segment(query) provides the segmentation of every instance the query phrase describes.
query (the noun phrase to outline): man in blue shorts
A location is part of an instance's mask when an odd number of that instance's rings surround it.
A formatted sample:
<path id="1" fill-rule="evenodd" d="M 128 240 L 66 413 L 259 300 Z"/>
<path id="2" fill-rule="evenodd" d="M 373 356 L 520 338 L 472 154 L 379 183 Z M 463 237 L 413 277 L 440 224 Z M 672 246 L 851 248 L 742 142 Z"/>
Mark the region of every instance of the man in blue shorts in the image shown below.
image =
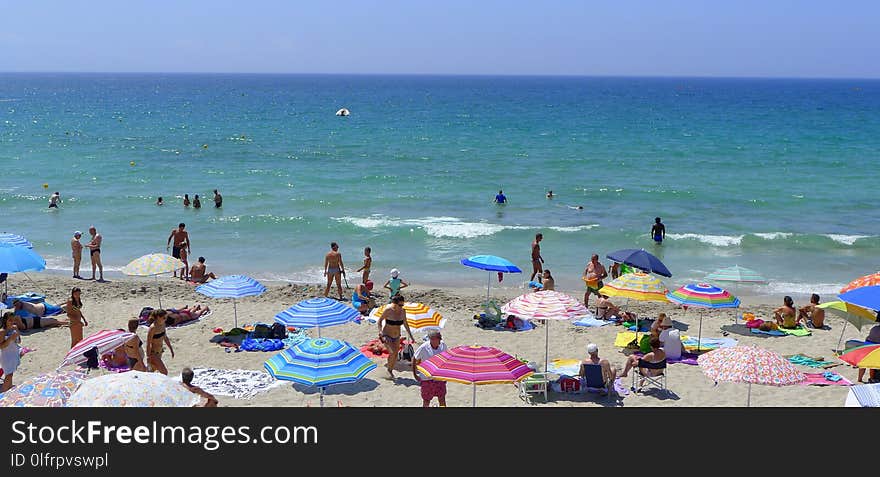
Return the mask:
<path id="1" fill-rule="evenodd" d="M 502 190 L 499 190 L 498 194 L 495 196 L 494 203 L 500 204 L 504 204 L 508 201 Z"/>
<path id="2" fill-rule="evenodd" d="M 665 236 L 665 225 L 661 221 L 661 217 L 656 217 L 655 222 L 652 227 L 651 231 L 651 235 L 653 239 L 657 244 L 661 244 Z"/>

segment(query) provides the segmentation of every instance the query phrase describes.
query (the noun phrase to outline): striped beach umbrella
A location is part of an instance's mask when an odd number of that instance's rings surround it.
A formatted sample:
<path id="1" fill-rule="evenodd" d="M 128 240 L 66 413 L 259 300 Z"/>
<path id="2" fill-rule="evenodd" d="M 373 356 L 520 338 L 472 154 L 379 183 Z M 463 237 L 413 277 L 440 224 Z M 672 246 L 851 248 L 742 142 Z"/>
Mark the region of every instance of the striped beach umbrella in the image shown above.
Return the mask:
<path id="1" fill-rule="evenodd" d="M 212 298 L 232 298 L 234 309 L 234 326 L 237 327 L 237 312 L 236 299 L 251 296 L 258 296 L 266 291 L 266 287 L 256 280 L 250 277 L 243 275 L 229 275 L 220 277 L 197 287 L 195 291 Z"/>
<path id="2" fill-rule="evenodd" d="M 275 315 L 275 321 L 285 325 L 300 328 L 318 328 L 319 338 L 321 327 L 325 327 L 348 323 L 353 321 L 360 322 L 361 314 L 353 308 L 339 301 L 325 297 L 321 297 L 304 300 Z"/>
<path id="3" fill-rule="evenodd" d="M 158 284 L 158 275 L 175 271 L 184 268 L 184 263 L 180 260 L 169 255 L 161 253 L 152 253 L 140 257 L 127 264 L 122 270 L 124 274 L 132 276 L 155 276 Z M 162 309 L 161 298 L 161 291 L 158 296 L 159 302 L 159 308 Z"/>
<path id="4" fill-rule="evenodd" d="M 635 272 L 622 275 L 602 287 L 598 293 L 612 297 L 621 297 L 641 301 L 669 302 L 667 296 L 668 290 L 659 278 L 640 272 Z"/>
<path id="5" fill-rule="evenodd" d="M 8 233 L 0 233 L 0 243 L 10 243 L 14 245 L 18 245 L 30 249 L 34 248 L 33 247 L 32 243 L 24 237 L 20 235 Z"/>
<path id="6" fill-rule="evenodd" d="M 0 395 L 0 407 L 64 407 L 70 397 L 86 379 L 86 375 L 78 371 L 56 371 L 38 375 L 22 382 Z"/>
<path id="7" fill-rule="evenodd" d="M 152 373 L 136 371 L 130 371 L 122 373 L 113 373 L 90 379 L 84 382 L 68 401 L 68 407 L 191 407 L 199 403 L 200 397 L 187 389 L 177 380 L 160 373 Z"/>
<path id="8" fill-rule="evenodd" d="M 121 330 L 101 330 L 87 337 L 79 342 L 71 348 L 59 366 L 60 368 L 68 365 L 85 363 L 87 359 L 83 354 L 92 348 L 97 346 L 98 356 L 114 350 L 123 345 L 126 341 L 135 336 L 134 333 Z"/>
<path id="9" fill-rule="evenodd" d="M 286 380 L 305 385 L 319 387 L 321 394 L 321 406 L 323 407 L 324 390 L 327 386 L 355 382 L 364 378 L 366 374 L 378 366 L 360 351 L 346 341 L 323 338 L 315 338 L 305 340 L 277 354 L 264 363 L 266 369 L 275 379 Z"/>
<path id="10" fill-rule="evenodd" d="M 841 289 L 839 293 L 845 293 L 852 290 L 863 287 L 880 285 L 880 272 L 879 272 L 861 277 L 852 281 Z"/>
<path id="11" fill-rule="evenodd" d="M 587 316 L 589 313 L 586 307 L 576 299 L 564 293 L 553 291 L 539 291 L 524 294 L 507 303 L 501 307 L 502 314 L 513 315 L 526 320 L 572 320 Z M 545 370 L 546 372 L 549 360 L 549 321 L 545 325 Z"/>
<path id="12" fill-rule="evenodd" d="M 669 301 L 683 305 L 701 308 L 698 336 L 697 351 L 701 350 L 700 349 L 703 309 L 736 308 L 740 305 L 740 299 L 732 295 L 727 291 L 718 287 L 705 283 L 698 283 L 696 284 L 689 284 L 667 294 Z"/>
<path id="13" fill-rule="evenodd" d="M 880 344 L 873 344 L 858 347 L 848 350 L 839 356 L 839 359 L 851 365 L 861 368 L 869 368 L 880 369 Z"/>
<path id="14" fill-rule="evenodd" d="M 715 282 L 727 282 L 746 283 L 763 284 L 768 283 L 766 279 L 753 270 L 736 265 L 731 267 L 719 269 L 707 275 L 705 278 L 710 281 Z"/>
<path id="15" fill-rule="evenodd" d="M 460 260 L 461 264 L 469 267 L 492 272 L 499 272 L 499 282 L 503 273 L 522 273 L 522 270 L 508 260 L 494 255 L 476 255 Z M 490 273 L 488 278 L 487 293 L 487 304 L 489 301 L 489 294 L 491 286 L 492 274 Z"/>
<path id="16" fill-rule="evenodd" d="M 749 389 L 747 405 L 750 405 L 750 393 L 752 384 L 758 384 L 776 386 L 785 386 L 799 383 L 805 380 L 806 376 L 797 369 L 791 362 L 774 352 L 753 346 L 734 346 L 714 350 L 698 357 L 698 364 L 704 373 L 716 382 L 723 381 L 749 383 Z"/>
<path id="17" fill-rule="evenodd" d="M 407 321 L 411 329 L 426 331 L 434 329 L 440 329 L 444 327 L 446 323 L 446 319 L 437 311 L 422 303 L 408 302 L 403 305 Z M 377 322 L 383 313 L 391 304 L 387 304 L 376 308 L 371 312 L 368 318 L 373 323 Z"/>
<path id="18" fill-rule="evenodd" d="M 880 321 L 880 314 L 872 310 L 850 303 L 838 300 L 818 304 L 817 307 L 821 308 L 844 319 L 844 322 L 836 349 L 840 349 L 840 346 L 847 324 L 851 323 L 859 330 L 865 325 L 872 325 Z"/>
<path id="19" fill-rule="evenodd" d="M 533 370 L 520 360 L 496 348 L 474 345 L 472 346 L 458 346 L 437 354 L 417 365 L 417 370 L 429 377 L 436 380 L 456 382 L 473 385 L 473 406 L 476 407 L 476 385 L 515 383 L 533 374 Z"/>

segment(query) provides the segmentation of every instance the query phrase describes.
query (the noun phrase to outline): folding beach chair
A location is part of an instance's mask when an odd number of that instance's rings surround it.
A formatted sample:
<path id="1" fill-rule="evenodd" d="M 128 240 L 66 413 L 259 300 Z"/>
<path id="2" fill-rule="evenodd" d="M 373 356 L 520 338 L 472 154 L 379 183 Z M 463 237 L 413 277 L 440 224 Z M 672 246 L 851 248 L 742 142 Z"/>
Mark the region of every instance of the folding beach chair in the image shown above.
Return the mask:
<path id="1" fill-rule="evenodd" d="M 581 375 L 583 375 L 585 386 L 588 390 L 597 390 L 604 393 L 609 397 L 611 396 L 611 392 L 613 389 L 613 382 L 609 380 L 606 382 L 604 378 L 602 368 L 600 364 L 586 363 L 582 363 Z"/>
<path id="2" fill-rule="evenodd" d="M 631 390 L 634 392 L 640 392 L 644 386 L 655 387 L 664 391 L 668 391 L 666 379 L 667 377 L 667 359 L 654 363 L 648 362 L 640 358 L 637 366 L 633 371 L 633 375 Z M 656 375 L 651 375 L 645 370 L 660 370 L 660 373 Z"/>
<path id="3" fill-rule="evenodd" d="M 520 395 L 526 402 L 532 403 L 531 398 L 531 394 L 543 394 L 545 403 L 547 400 L 549 381 L 545 373 L 533 373 L 532 375 L 520 381 L 518 384 Z"/>

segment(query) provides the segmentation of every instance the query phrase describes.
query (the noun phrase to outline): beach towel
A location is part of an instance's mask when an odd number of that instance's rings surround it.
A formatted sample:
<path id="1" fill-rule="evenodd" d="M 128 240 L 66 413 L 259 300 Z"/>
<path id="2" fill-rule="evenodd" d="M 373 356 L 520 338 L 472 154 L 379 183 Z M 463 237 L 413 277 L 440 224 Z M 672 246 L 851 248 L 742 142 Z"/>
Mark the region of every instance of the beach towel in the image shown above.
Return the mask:
<path id="1" fill-rule="evenodd" d="M 838 366 L 842 363 L 838 362 L 826 361 L 801 354 L 783 356 L 794 364 L 806 366 L 813 368 L 821 368 L 826 369 L 831 367 Z"/>
<path id="2" fill-rule="evenodd" d="M 245 351 L 259 351 L 264 352 L 280 350 L 284 348 L 284 344 L 281 339 L 267 338 L 258 338 L 246 337 L 241 343 L 240 348 Z"/>
<path id="3" fill-rule="evenodd" d="M 119 373 L 124 372 L 130 371 L 131 369 L 127 364 L 117 367 L 112 366 L 109 362 L 102 360 L 99 363 L 99 367 L 109 372 Z"/>
<path id="4" fill-rule="evenodd" d="M 527 320 L 522 320 L 517 318 L 513 320 L 516 324 L 516 328 L 510 328 L 506 326 L 506 320 L 499 323 L 495 325 L 494 329 L 498 330 L 517 331 L 526 331 L 531 330 L 535 328 L 534 324 Z"/>
<path id="5" fill-rule="evenodd" d="M 749 331 L 754 334 L 760 334 L 772 336 L 786 336 L 788 335 L 780 330 L 772 330 L 766 331 L 755 328 L 753 328 Z"/>
<path id="6" fill-rule="evenodd" d="M 681 358 L 675 359 L 667 358 L 667 362 L 671 364 L 676 363 L 684 364 L 689 365 L 698 365 L 697 359 L 699 356 L 699 354 L 693 353 L 682 353 Z M 640 357 L 645 355 L 644 353 L 636 352 L 635 355 Z"/>
<path id="7" fill-rule="evenodd" d="M 698 344 L 698 339 L 688 336 L 682 336 L 682 343 L 687 351 L 693 351 L 697 349 L 699 343 L 699 350 L 710 350 L 720 348 L 737 346 L 738 342 L 736 339 L 728 338 L 713 338 L 703 337 Z"/>
<path id="8" fill-rule="evenodd" d="M 295 331 L 288 330 L 287 337 L 282 340 L 283 343 L 286 348 L 292 347 L 309 338 L 309 337 L 305 329 L 299 329 Z"/>
<path id="9" fill-rule="evenodd" d="M 611 324 L 611 322 L 603 320 L 598 319 L 592 316 L 587 316 L 571 323 L 575 326 L 594 327 L 599 327 Z"/>
<path id="10" fill-rule="evenodd" d="M 34 292 L 29 292 L 20 295 L 14 296 L 7 296 L 7 298 L 3 301 L 7 308 L 13 308 L 13 301 L 18 300 L 30 303 L 36 304 L 45 302 L 45 295 L 38 294 Z"/>
<path id="11" fill-rule="evenodd" d="M 229 396 L 238 399 L 250 399 L 275 387 L 283 385 L 284 381 L 274 379 L 271 375 L 265 372 L 252 370 L 236 369 L 193 368 L 194 376 L 192 384 L 200 387 L 211 394 L 222 396 Z"/>
<path id="12" fill-rule="evenodd" d="M 623 331 L 617 333 L 614 344 L 615 347 L 619 347 L 624 348 L 630 343 L 634 341 L 636 337 L 636 333 L 629 331 Z"/>
<path id="13" fill-rule="evenodd" d="M 850 388 L 850 394 L 854 395 L 859 404 L 863 407 L 880 407 L 880 384 L 868 384 L 866 385 L 855 385 Z"/>
<path id="14" fill-rule="evenodd" d="M 804 373 L 807 379 L 799 384 L 804 385 L 809 385 L 826 386 L 830 385 L 845 386 L 853 386 L 852 382 L 838 374 L 830 371 L 827 371 L 823 373 Z"/>
<path id="15" fill-rule="evenodd" d="M 810 336 L 811 334 L 810 330 L 806 328 L 801 325 L 797 328 L 791 329 L 780 328 L 776 330 L 764 331 L 756 328 L 752 328 L 750 333 L 759 334 L 764 334 L 772 336 L 786 336 L 788 335 L 801 337 L 806 336 Z"/>
<path id="16" fill-rule="evenodd" d="M 579 375 L 582 361 L 577 359 L 553 359 L 548 365 L 547 372 L 564 376 L 575 377 Z"/>
<path id="17" fill-rule="evenodd" d="M 389 354 L 387 348 L 383 348 L 381 354 L 377 354 L 372 352 L 372 346 L 374 345 L 381 344 L 380 340 L 377 338 L 371 340 L 363 345 L 359 348 L 362 353 L 366 356 L 370 358 L 387 358 Z M 403 347 L 407 344 L 412 344 L 414 348 L 418 346 L 419 343 L 412 343 L 408 340 L 402 337 L 400 346 Z"/>

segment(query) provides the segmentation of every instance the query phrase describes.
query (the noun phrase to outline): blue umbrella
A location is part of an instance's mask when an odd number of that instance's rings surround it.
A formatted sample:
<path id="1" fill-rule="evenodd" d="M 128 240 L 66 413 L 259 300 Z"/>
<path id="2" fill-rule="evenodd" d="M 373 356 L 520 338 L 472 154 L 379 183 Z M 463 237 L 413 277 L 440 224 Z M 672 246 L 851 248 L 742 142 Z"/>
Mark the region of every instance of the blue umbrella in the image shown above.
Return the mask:
<path id="1" fill-rule="evenodd" d="M 195 291 L 212 298 L 232 298 L 234 307 L 235 325 L 237 328 L 237 309 L 235 299 L 250 296 L 256 296 L 266 292 L 266 287 L 254 279 L 250 277 L 242 275 L 229 275 L 217 278 L 212 281 L 197 287 Z"/>
<path id="2" fill-rule="evenodd" d="M 652 273 L 666 277 L 672 277 L 671 273 L 665 265 L 655 256 L 643 249 L 623 249 L 605 255 L 607 258 L 616 262 L 625 264 L 644 271 L 648 273 Z"/>
<path id="3" fill-rule="evenodd" d="M 521 269 L 511 262 L 501 257 L 490 255 L 475 255 L 461 260 L 460 263 L 466 266 L 482 270 L 506 273 L 522 273 Z M 489 276 L 487 290 L 487 304 L 489 301 L 489 293 L 491 285 L 491 273 Z"/>
<path id="4" fill-rule="evenodd" d="M 32 250 L 26 247 L 5 242 L 0 242 L 0 273 L 4 274 L 31 271 L 39 271 L 45 269 L 46 262 L 41 256 Z M 4 285 L 8 293 L 8 282 L 4 280 Z"/>
<path id="5" fill-rule="evenodd" d="M 348 342 L 333 339 L 317 338 L 305 340 L 283 351 L 266 361 L 264 365 L 269 374 L 277 379 L 293 381 L 300 384 L 319 387 L 321 394 L 320 398 L 322 407 L 325 386 L 355 382 L 363 379 L 365 375 L 378 366 Z"/>
<path id="6" fill-rule="evenodd" d="M 13 244 L 23 246 L 27 248 L 32 249 L 33 245 L 24 237 L 20 235 L 8 233 L 0 233 L 0 243 L 4 242 Z"/>
<path id="7" fill-rule="evenodd" d="M 842 294 L 838 295 L 839 299 L 844 302 L 856 305 L 876 311 L 880 311 L 880 286 L 868 286 L 857 288 Z"/>
<path id="8" fill-rule="evenodd" d="M 320 337 L 320 328 L 347 323 L 353 321 L 360 321 L 361 315 L 357 310 L 336 300 L 324 297 L 304 300 L 275 315 L 275 321 L 290 326 L 308 328 L 317 327 Z"/>

